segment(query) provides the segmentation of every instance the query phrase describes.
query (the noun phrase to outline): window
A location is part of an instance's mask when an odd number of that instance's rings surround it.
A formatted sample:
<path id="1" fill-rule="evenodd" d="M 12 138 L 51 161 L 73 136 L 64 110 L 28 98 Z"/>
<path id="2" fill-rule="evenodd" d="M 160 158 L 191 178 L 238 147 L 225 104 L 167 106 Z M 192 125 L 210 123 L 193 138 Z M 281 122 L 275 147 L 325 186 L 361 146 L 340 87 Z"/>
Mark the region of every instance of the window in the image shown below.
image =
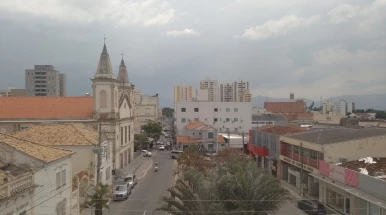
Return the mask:
<path id="1" fill-rule="evenodd" d="M 109 179 L 111 175 L 111 167 L 108 167 L 106 170 L 106 180 L 110 180 Z"/>
<path id="2" fill-rule="evenodd" d="M 317 160 L 317 151 L 313 150 L 311 150 L 309 151 L 310 155 L 310 159 L 315 160 Z"/>
<path id="3" fill-rule="evenodd" d="M 230 118 L 226 118 L 226 122 L 230 122 Z"/>
<path id="4" fill-rule="evenodd" d="M 186 108 L 181 108 L 181 112 L 186 112 Z"/>
<path id="5" fill-rule="evenodd" d="M 199 112 L 199 108 L 194 108 L 194 112 Z"/>
<path id="6" fill-rule="evenodd" d="M 57 172 L 56 175 L 56 189 L 59 189 L 61 186 L 61 172 Z"/>
<path id="7" fill-rule="evenodd" d="M 186 118 L 181 118 L 181 123 L 185 123 L 186 122 Z"/>
<path id="8" fill-rule="evenodd" d="M 57 202 L 56 211 L 56 215 L 65 215 L 66 213 L 66 205 L 67 201 L 68 200 L 64 199 L 63 200 L 58 203 Z"/>
<path id="9" fill-rule="evenodd" d="M 125 143 L 127 143 L 127 134 L 128 134 L 127 130 L 127 126 L 125 126 Z"/>
<path id="10" fill-rule="evenodd" d="M 295 154 L 299 154 L 299 147 L 297 146 L 293 146 L 293 153 Z"/>
<path id="11" fill-rule="evenodd" d="M 128 138 L 130 142 L 131 140 L 131 127 L 129 124 L 128 129 Z"/>
<path id="12" fill-rule="evenodd" d="M 238 122 L 238 118 L 234 118 L 234 122 Z"/>
<path id="13" fill-rule="evenodd" d="M 214 112 L 218 112 L 218 108 L 214 108 Z"/>
<path id="14" fill-rule="evenodd" d="M 121 127 L 120 133 L 121 141 L 121 145 L 123 145 L 123 127 Z"/>
<path id="15" fill-rule="evenodd" d="M 228 128 L 226 128 L 226 132 L 229 132 L 231 130 Z"/>
<path id="16" fill-rule="evenodd" d="M 238 132 L 238 128 L 234 128 L 234 131 L 237 132 Z"/>
<path id="17" fill-rule="evenodd" d="M 230 108 L 226 108 L 226 112 L 230 112 Z"/>
<path id="18" fill-rule="evenodd" d="M 208 132 L 208 139 L 210 139 L 214 138 L 214 133 L 212 132 Z"/>
<path id="19" fill-rule="evenodd" d="M 218 122 L 218 118 L 214 118 L 214 122 Z"/>
<path id="20" fill-rule="evenodd" d="M 110 159 L 110 152 L 111 154 L 110 150 L 110 146 L 107 144 L 105 148 L 106 152 L 105 151 L 106 155 L 106 160 Z"/>
<path id="21" fill-rule="evenodd" d="M 238 108 L 234 108 L 234 112 L 238 112 Z"/>
<path id="22" fill-rule="evenodd" d="M 61 173 L 62 174 L 61 177 L 61 184 L 63 187 L 66 183 L 66 169 L 63 169 Z"/>
<path id="23" fill-rule="evenodd" d="M 107 94 L 105 90 L 101 90 L 99 94 L 100 104 L 100 108 L 107 108 Z"/>

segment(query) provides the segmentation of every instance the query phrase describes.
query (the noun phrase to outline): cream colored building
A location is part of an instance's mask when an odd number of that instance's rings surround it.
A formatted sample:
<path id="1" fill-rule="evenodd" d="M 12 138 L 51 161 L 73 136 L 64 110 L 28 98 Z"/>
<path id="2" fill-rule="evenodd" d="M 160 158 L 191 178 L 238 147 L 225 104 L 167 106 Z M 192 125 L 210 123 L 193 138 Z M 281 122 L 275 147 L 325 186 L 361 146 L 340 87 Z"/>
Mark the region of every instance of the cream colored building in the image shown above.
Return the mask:
<path id="1" fill-rule="evenodd" d="M 174 88 L 174 102 L 187 101 L 193 101 L 194 97 L 194 88 L 185 84 L 180 84 L 182 85 L 176 86 Z"/>
<path id="2" fill-rule="evenodd" d="M 135 89 L 134 94 L 134 113 L 136 120 L 137 121 L 141 122 L 152 121 L 156 121 L 160 117 L 158 109 L 159 109 L 159 101 L 158 94 L 151 96 L 142 94 L 141 90 L 137 89 Z"/>
<path id="3" fill-rule="evenodd" d="M 209 78 L 207 76 L 207 78 L 200 81 L 200 89 L 203 90 L 207 90 L 208 92 L 208 101 L 214 102 L 219 101 L 219 91 L 217 83 L 217 81 Z"/>

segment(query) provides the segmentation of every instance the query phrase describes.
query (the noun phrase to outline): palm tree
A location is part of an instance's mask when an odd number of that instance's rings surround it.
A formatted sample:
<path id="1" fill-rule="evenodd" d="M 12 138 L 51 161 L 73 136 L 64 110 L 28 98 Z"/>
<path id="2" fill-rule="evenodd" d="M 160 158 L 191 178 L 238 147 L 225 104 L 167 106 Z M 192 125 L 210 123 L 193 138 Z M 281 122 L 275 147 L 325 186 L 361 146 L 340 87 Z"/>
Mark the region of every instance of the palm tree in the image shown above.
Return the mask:
<path id="1" fill-rule="evenodd" d="M 231 155 L 226 162 L 223 158 L 219 164 L 212 168 L 208 169 L 206 173 L 196 167 L 190 167 L 183 170 L 182 177 L 176 183 L 174 187 L 167 190 L 172 197 L 162 197 L 160 201 L 164 204 L 158 210 L 180 215 L 204 215 L 222 212 L 232 212 L 232 214 L 265 215 L 278 210 L 283 201 L 288 200 L 288 192 L 281 185 L 280 181 L 274 178 L 265 171 L 256 167 L 255 163 L 248 159 L 240 159 L 240 156 Z"/>
<path id="2" fill-rule="evenodd" d="M 103 214 L 103 210 L 104 208 L 109 209 L 109 202 L 111 198 L 111 190 L 109 185 L 99 184 L 89 193 L 91 194 L 87 194 L 87 198 L 86 203 L 87 205 L 93 208 L 95 208 L 95 215 L 101 215 Z"/>

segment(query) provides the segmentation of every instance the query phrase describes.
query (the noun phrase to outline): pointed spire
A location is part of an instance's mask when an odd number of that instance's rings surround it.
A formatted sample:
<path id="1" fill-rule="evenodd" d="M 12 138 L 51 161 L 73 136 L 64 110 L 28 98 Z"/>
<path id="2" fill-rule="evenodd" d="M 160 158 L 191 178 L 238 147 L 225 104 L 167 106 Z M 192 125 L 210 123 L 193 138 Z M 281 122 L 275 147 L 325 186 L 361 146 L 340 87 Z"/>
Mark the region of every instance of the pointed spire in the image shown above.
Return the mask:
<path id="1" fill-rule="evenodd" d="M 122 56 L 121 65 L 120 63 L 119 71 L 117 79 L 119 83 L 129 83 L 129 81 L 127 69 L 125 65 L 125 63 L 123 59 L 123 54 L 122 52 Z"/>
<path id="2" fill-rule="evenodd" d="M 100 56 L 100 58 L 96 74 L 113 74 L 113 72 L 110 59 L 107 50 L 105 42 L 106 38 L 104 36 L 104 44 L 102 52 Z"/>

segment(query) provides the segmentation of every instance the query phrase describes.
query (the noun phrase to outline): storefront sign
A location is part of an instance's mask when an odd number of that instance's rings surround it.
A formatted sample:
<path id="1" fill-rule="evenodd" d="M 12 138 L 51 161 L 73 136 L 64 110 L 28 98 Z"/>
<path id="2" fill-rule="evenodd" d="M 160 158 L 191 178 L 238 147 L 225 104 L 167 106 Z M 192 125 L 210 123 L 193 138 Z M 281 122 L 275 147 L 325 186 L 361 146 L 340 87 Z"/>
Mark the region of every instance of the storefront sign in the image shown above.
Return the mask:
<path id="1" fill-rule="evenodd" d="M 338 166 L 333 164 L 329 164 L 329 177 L 338 181 L 345 183 L 345 171 L 344 167 Z"/>
<path id="2" fill-rule="evenodd" d="M 301 168 L 302 165 L 301 162 L 293 160 L 287 157 L 285 157 L 281 155 L 280 154 L 280 159 L 288 163 L 298 167 Z M 310 172 L 316 172 L 318 171 L 314 168 L 305 164 L 303 164 L 303 169 Z"/>

